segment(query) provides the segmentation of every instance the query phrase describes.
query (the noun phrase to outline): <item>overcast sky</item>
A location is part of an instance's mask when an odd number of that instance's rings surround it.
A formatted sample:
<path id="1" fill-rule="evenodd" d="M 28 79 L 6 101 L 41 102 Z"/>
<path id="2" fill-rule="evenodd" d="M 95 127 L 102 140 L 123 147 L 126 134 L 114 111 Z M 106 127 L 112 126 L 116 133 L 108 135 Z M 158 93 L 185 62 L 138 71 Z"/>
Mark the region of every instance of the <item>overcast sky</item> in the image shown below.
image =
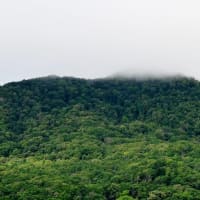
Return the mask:
<path id="1" fill-rule="evenodd" d="M 145 73 L 150 72 L 157 73 L 161 72 L 170 73 L 181 73 L 189 76 L 193 76 L 200 80 L 200 0 L 5 0 L 0 1 L 0 83 L 53 74 L 64 76 L 73 76 L 89 78 L 103 77 L 120 71 L 129 70 L 133 72 Z"/>

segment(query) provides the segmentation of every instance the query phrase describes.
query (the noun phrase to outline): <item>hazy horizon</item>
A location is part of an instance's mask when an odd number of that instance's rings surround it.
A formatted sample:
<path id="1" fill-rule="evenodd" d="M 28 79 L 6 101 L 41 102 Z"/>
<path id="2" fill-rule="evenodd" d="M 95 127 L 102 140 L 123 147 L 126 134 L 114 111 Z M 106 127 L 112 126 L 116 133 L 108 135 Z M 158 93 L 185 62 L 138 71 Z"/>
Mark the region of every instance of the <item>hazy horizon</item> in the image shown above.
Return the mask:
<path id="1" fill-rule="evenodd" d="M 11 81 L 0 84 L 0 86 L 6 85 L 6 84 L 14 82 L 18 82 L 26 80 L 38 79 L 43 78 L 47 79 L 61 78 L 79 78 L 88 80 L 101 79 L 130 79 L 139 80 L 164 79 L 183 78 L 190 78 L 194 79 L 196 78 L 192 76 L 188 76 L 180 73 L 149 73 L 151 72 L 145 73 L 139 73 L 141 72 L 133 73 L 129 73 L 126 71 L 122 72 L 121 70 L 120 72 L 114 73 L 107 76 L 95 77 L 89 77 L 71 76 L 69 74 L 69 76 L 53 74 L 49 74 L 49 75 L 33 77 L 25 78 L 18 80 Z M 197 78 L 196 80 L 198 80 Z"/>
<path id="2" fill-rule="evenodd" d="M 152 1 L 144 0 L 139 1 L 133 0 L 108 0 L 110 1 L 87 0 L 83 1 L 79 0 L 69 1 L 60 0 L 56 1 L 52 0 L 39 0 L 31 1 L 21 0 L 17 1 L 11 0 L 1 2 L 0 11 L 0 23 L 1 27 L 0 38 L 0 84 L 26 79 L 46 76 L 50 75 L 69 76 L 84 78 L 97 78 L 106 77 L 116 73 L 127 71 L 131 73 L 142 74 L 182 74 L 200 80 L 200 11 L 199 13 L 200 2 L 196 0 L 187 1 L 185 0 L 171 0 L 167 1 L 153 0 Z"/>

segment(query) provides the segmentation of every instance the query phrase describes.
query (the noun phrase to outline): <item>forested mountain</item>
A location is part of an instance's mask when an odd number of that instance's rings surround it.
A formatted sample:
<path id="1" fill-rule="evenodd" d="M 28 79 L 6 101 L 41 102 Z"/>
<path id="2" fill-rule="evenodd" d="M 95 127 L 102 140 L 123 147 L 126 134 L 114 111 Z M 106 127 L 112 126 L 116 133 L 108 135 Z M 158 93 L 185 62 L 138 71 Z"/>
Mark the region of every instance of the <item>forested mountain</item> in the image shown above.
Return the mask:
<path id="1" fill-rule="evenodd" d="M 192 78 L 180 77 L 149 79 L 144 80 L 116 78 L 89 80 L 73 78 L 47 77 L 6 84 L 0 88 L 0 200 L 42 200 L 46 199 L 53 200 L 57 199 L 66 200 L 162 200 L 200 200 L 200 83 Z"/>

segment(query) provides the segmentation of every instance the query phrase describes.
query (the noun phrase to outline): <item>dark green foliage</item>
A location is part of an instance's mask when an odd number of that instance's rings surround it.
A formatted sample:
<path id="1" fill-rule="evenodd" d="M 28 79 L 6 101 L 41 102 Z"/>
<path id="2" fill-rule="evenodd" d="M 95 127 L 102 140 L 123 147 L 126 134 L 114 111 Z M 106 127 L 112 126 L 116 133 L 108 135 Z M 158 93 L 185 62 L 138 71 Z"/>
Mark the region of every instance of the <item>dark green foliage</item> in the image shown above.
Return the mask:
<path id="1" fill-rule="evenodd" d="M 19 200 L 67 199 L 73 200 L 129 200 L 133 199 L 164 200 L 200 200 L 200 150 L 199 146 L 200 136 L 200 83 L 192 79 L 184 78 L 139 81 L 131 79 L 111 79 L 89 80 L 70 78 L 42 78 L 7 84 L 0 88 L 0 199 Z"/>

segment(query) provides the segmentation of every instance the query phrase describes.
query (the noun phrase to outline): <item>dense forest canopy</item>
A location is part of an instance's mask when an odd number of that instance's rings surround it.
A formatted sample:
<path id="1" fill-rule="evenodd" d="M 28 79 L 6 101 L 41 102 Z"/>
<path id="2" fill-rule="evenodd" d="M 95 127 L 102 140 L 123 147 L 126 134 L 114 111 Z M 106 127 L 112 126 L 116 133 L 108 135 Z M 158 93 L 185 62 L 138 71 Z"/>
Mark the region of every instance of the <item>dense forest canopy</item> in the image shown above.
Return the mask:
<path id="1" fill-rule="evenodd" d="M 71 199 L 78 200 L 116 200 L 146 199 L 151 200 L 200 200 L 200 150 L 199 146 L 200 136 L 200 82 L 191 78 L 179 77 L 148 79 L 143 80 L 118 78 L 101 79 L 91 80 L 72 78 L 47 77 L 6 84 L 0 88 L 0 199 L 15 200 Z"/>

